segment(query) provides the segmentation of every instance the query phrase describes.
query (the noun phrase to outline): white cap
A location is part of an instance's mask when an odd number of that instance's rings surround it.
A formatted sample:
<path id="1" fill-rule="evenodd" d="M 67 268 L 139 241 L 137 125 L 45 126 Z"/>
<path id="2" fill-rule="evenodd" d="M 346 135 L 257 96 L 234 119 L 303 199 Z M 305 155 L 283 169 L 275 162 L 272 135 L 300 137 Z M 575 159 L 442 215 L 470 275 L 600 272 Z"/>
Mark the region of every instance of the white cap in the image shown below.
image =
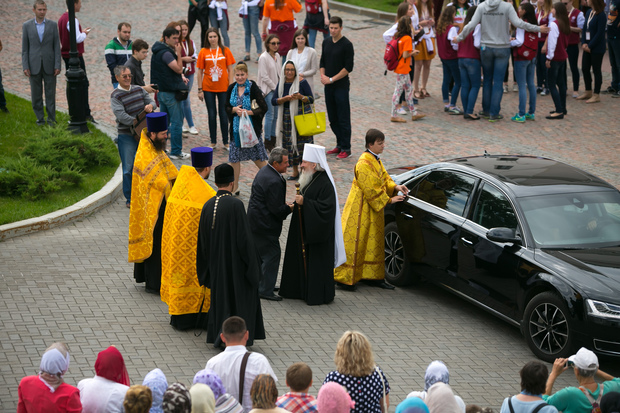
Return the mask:
<path id="1" fill-rule="evenodd" d="M 583 347 L 575 354 L 571 356 L 567 359 L 577 367 L 584 370 L 594 370 L 598 369 L 599 365 L 597 356 L 591 351 Z"/>
<path id="2" fill-rule="evenodd" d="M 346 253 L 344 244 L 340 208 L 336 186 L 327 161 L 325 151 L 325 147 L 319 145 L 306 143 L 304 146 L 303 160 L 314 163 L 318 163 L 326 172 L 332 184 L 334 190 L 336 201 L 335 230 L 335 254 L 334 269 L 346 262 Z"/>

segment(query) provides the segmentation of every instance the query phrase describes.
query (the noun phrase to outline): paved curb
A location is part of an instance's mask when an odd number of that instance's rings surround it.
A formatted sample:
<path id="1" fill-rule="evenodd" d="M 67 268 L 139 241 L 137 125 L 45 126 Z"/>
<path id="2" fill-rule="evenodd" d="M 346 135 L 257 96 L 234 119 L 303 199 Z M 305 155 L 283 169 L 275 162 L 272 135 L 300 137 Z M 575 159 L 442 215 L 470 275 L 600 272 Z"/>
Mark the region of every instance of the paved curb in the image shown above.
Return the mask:
<path id="1" fill-rule="evenodd" d="M 28 219 L 3 225 L 0 225 L 0 242 L 7 239 L 57 227 L 78 219 L 82 218 L 103 208 L 111 203 L 119 196 L 122 191 L 122 168 L 120 164 L 113 177 L 103 188 L 80 201 L 66 208 L 38 217 Z M 110 136 L 110 128 L 106 125 L 92 125 L 109 136 Z M 30 97 L 22 94 L 7 90 L 9 92 L 29 100 Z"/>
<path id="2" fill-rule="evenodd" d="M 345 3 L 334 1 L 330 1 L 329 6 L 330 10 L 336 10 L 343 11 L 348 13 L 361 15 L 371 17 L 377 19 L 384 20 L 393 23 L 396 17 L 396 13 L 390 13 L 353 5 Z"/>

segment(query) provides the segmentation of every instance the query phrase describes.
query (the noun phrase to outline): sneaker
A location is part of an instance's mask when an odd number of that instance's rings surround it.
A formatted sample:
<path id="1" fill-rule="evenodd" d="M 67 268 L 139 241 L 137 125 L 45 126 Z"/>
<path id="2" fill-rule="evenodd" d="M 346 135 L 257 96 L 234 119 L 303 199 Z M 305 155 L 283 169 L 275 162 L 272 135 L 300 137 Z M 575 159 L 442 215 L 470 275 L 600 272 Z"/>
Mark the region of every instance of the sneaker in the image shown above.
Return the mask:
<path id="1" fill-rule="evenodd" d="M 183 160 L 188 159 L 191 157 L 190 154 L 182 152 L 178 155 L 168 154 L 170 155 L 168 155 L 170 159 L 177 160 Z"/>
<path id="2" fill-rule="evenodd" d="M 189 133 L 193 135 L 196 135 L 200 132 L 195 128 L 197 127 L 193 126 L 189 128 Z"/>
<path id="3" fill-rule="evenodd" d="M 543 88 L 541 87 L 537 87 L 536 89 L 536 93 L 539 94 L 543 91 Z"/>
<path id="4" fill-rule="evenodd" d="M 525 117 L 527 121 L 528 120 L 535 121 L 535 114 L 526 113 Z"/>
<path id="5" fill-rule="evenodd" d="M 335 148 L 331 150 L 326 152 L 326 154 L 330 155 L 334 154 L 338 155 L 341 151 L 341 149 L 337 147 L 335 147 Z"/>
<path id="6" fill-rule="evenodd" d="M 514 92 L 518 92 L 518 86 L 515 82 L 513 85 L 512 91 Z"/>
<path id="7" fill-rule="evenodd" d="M 407 113 L 407 112 L 405 108 L 401 107 L 397 110 L 397 114 L 402 115 L 408 114 Z"/>
<path id="8" fill-rule="evenodd" d="M 489 122 L 495 122 L 500 120 L 504 118 L 503 117 L 502 115 L 494 115 L 489 117 Z"/>
<path id="9" fill-rule="evenodd" d="M 444 112 L 449 113 L 450 111 L 450 106 L 448 105 L 449 106 L 444 106 Z"/>
<path id="10" fill-rule="evenodd" d="M 190 131 L 190 129 L 185 125 L 183 125 L 182 129 L 182 133 L 189 133 Z"/>
<path id="11" fill-rule="evenodd" d="M 455 106 L 449 109 L 449 114 L 452 115 L 463 115 L 464 112 L 459 108 Z"/>
<path id="12" fill-rule="evenodd" d="M 405 123 L 406 121 L 405 119 L 398 117 L 391 117 L 390 121 L 396 123 Z"/>
<path id="13" fill-rule="evenodd" d="M 416 111 L 412 115 L 412 121 L 416 121 L 421 119 L 425 117 L 426 116 L 425 114 L 421 114 Z"/>
<path id="14" fill-rule="evenodd" d="M 508 93 L 509 91 L 508 85 L 506 84 L 504 84 L 503 87 L 503 93 Z"/>
<path id="15" fill-rule="evenodd" d="M 616 94 L 619 92 L 611 86 L 606 89 L 607 90 L 602 91 L 603 94 Z"/>
<path id="16" fill-rule="evenodd" d="M 511 117 L 511 121 L 519 123 L 525 123 L 526 119 L 525 115 L 520 117 L 518 113 L 514 115 L 516 116 Z"/>
<path id="17" fill-rule="evenodd" d="M 481 117 L 485 119 L 489 119 L 490 118 L 490 114 L 489 113 L 484 111 L 481 111 L 477 114 Z"/>
<path id="18" fill-rule="evenodd" d="M 616 93 L 611 96 L 613 98 L 620 98 L 620 91 Z"/>
<path id="19" fill-rule="evenodd" d="M 545 96 L 549 94 L 550 92 L 548 88 L 544 88 L 541 92 L 540 94 L 541 96 Z"/>
<path id="20" fill-rule="evenodd" d="M 345 159 L 351 156 L 351 151 L 341 151 L 337 156 L 338 159 Z"/>

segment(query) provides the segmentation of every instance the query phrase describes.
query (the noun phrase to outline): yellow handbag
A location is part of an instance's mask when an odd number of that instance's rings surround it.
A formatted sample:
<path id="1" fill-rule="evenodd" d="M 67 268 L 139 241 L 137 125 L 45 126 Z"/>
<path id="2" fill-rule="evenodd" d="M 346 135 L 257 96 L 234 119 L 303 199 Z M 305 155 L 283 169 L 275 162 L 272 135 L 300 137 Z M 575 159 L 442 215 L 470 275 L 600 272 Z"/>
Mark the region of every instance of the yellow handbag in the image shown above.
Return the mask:
<path id="1" fill-rule="evenodd" d="M 294 116 L 294 122 L 299 136 L 313 136 L 325 132 L 326 128 L 326 117 L 325 112 L 315 112 L 313 103 L 311 106 L 312 112 L 306 114 L 304 109 L 304 104 L 302 101 L 302 114 Z"/>

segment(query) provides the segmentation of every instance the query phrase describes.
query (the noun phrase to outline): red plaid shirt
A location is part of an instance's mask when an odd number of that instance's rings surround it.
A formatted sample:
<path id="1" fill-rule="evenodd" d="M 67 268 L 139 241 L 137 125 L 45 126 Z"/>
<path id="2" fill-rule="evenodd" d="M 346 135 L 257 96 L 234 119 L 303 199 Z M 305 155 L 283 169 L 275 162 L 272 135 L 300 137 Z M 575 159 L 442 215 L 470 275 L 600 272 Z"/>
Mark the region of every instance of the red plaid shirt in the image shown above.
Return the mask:
<path id="1" fill-rule="evenodd" d="M 292 413 L 317 413 L 317 402 L 314 396 L 307 393 L 288 392 L 278 398 L 276 404 L 277 406 L 286 410 Z"/>

